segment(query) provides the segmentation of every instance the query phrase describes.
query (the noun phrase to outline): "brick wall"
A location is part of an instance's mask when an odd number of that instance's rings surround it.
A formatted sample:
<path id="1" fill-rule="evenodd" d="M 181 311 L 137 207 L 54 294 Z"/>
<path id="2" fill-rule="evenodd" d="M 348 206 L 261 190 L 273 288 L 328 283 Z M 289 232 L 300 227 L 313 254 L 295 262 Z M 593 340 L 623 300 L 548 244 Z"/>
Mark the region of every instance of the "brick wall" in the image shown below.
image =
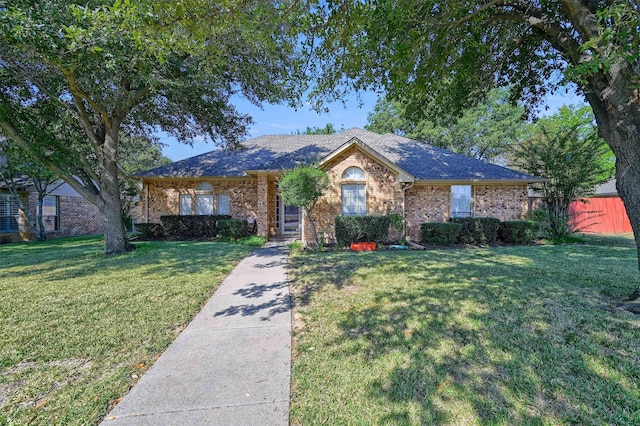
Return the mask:
<path id="1" fill-rule="evenodd" d="M 448 220 L 450 216 L 451 204 L 451 192 L 450 185 L 430 185 L 416 184 L 412 188 L 407 190 L 405 199 L 406 207 L 406 219 L 407 235 L 413 241 L 420 241 L 421 238 L 420 231 L 421 224 L 427 222 L 443 222 Z"/>
<path id="2" fill-rule="evenodd" d="M 148 194 L 148 222 L 160 223 L 160 216 L 167 215 L 179 215 L 179 194 L 190 194 L 194 199 L 193 204 L 195 207 L 195 194 L 197 186 L 203 182 L 208 182 L 213 186 L 214 202 L 214 208 L 217 208 L 216 196 L 220 194 L 229 195 L 229 201 L 230 215 L 235 218 L 245 219 L 249 216 L 258 217 L 258 202 L 257 179 L 253 178 L 244 179 L 162 179 L 145 181 L 141 199 L 142 215 L 141 221 L 145 221 L 147 210 L 147 192 Z M 275 194 L 273 203 L 275 206 Z"/>
<path id="3" fill-rule="evenodd" d="M 54 225 L 52 221 L 44 221 L 44 223 L 48 238 L 56 238 L 73 236 L 99 234 L 103 232 L 102 227 L 102 218 L 97 208 L 81 196 L 68 196 L 60 195 L 58 198 L 59 205 L 58 214 L 58 231 L 54 230 Z M 0 242 L 10 242 L 34 240 L 38 238 L 31 230 L 27 217 L 23 212 L 20 212 L 19 219 L 19 224 L 20 232 L 16 233 L 8 233 L 0 234 Z M 37 222 L 37 194 L 33 192 L 25 193 L 20 195 L 25 205 L 27 205 L 33 220 Z"/>
<path id="4" fill-rule="evenodd" d="M 402 213 L 402 192 L 397 174 L 356 147 L 352 147 L 333 159 L 325 168 L 329 177 L 330 184 L 324 195 L 319 199 L 313 212 L 313 217 L 319 236 L 324 236 L 326 243 L 335 243 L 334 226 L 335 217 L 342 214 L 342 176 L 345 170 L 351 167 L 358 167 L 364 171 L 366 178 L 365 184 L 366 192 L 366 207 L 368 215 L 384 215 L 388 213 Z M 305 221 L 305 234 L 307 238 L 307 242 L 311 242 L 311 231 L 309 223 Z M 390 236 L 390 240 L 399 239 L 400 235 L 395 231 Z"/>
<path id="5" fill-rule="evenodd" d="M 528 208 L 528 202 L 527 185 L 481 185 L 472 186 L 473 194 L 473 214 L 477 217 L 494 217 L 504 221 L 522 219 L 526 213 Z"/>

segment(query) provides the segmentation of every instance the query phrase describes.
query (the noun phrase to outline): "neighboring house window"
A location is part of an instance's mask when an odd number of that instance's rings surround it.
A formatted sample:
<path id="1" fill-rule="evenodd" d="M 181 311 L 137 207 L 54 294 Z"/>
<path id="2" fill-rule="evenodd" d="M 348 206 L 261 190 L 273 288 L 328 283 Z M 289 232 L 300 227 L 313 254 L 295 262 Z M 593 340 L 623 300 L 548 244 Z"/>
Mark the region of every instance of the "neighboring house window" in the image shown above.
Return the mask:
<path id="1" fill-rule="evenodd" d="M 280 211 L 281 199 L 279 194 L 276 194 L 276 211 L 275 209 L 276 215 L 276 229 L 279 229 L 280 227 Z"/>
<path id="2" fill-rule="evenodd" d="M 8 194 L 0 194 L 0 233 L 18 232 L 19 230 L 18 222 L 19 212 L 19 204 L 17 198 Z"/>
<path id="3" fill-rule="evenodd" d="M 451 217 L 472 217 L 472 185 L 451 185 Z"/>
<path id="4" fill-rule="evenodd" d="M 196 190 L 195 203 L 196 201 L 195 212 L 196 215 L 213 215 L 213 188 L 211 184 L 204 182 L 199 185 Z"/>
<path id="5" fill-rule="evenodd" d="M 344 171 L 342 178 L 343 182 L 342 187 L 342 215 L 366 215 L 366 188 L 365 183 L 366 177 L 363 171 L 356 167 L 350 167 Z"/>
<path id="6" fill-rule="evenodd" d="M 42 214 L 45 227 L 47 231 L 59 231 L 59 197 L 57 196 L 49 195 L 44 197 L 43 201 Z"/>
<path id="7" fill-rule="evenodd" d="M 219 194 L 217 197 L 217 214 L 220 215 L 229 215 L 230 210 L 229 195 L 223 194 Z"/>
<path id="8" fill-rule="evenodd" d="M 192 198 L 190 194 L 181 194 L 179 197 L 179 214 L 182 215 L 191 215 L 192 213 Z"/>

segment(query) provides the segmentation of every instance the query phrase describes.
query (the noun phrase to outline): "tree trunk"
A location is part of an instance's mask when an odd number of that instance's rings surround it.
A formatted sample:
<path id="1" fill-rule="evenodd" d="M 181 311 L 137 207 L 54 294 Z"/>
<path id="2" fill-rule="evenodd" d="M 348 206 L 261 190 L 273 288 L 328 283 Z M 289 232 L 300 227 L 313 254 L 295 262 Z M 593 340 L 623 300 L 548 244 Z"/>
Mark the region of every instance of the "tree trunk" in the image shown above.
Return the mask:
<path id="1" fill-rule="evenodd" d="M 47 239 L 47 235 L 43 220 L 43 212 L 44 194 L 39 191 L 38 194 L 37 216 L 38 232 L 38 238 L 40 241 L 44 241 Z"/>
<path id="2" fill-rule="evenodd" d="M 313 240 L 315 244 L 316 248 L 317 247 L 319 243 L 318 239 L 317 230 L 314 222 L 312 218 L 311 213 L 312 213 L 310 209 L 304 208 L 305 213 L 307 218 L 308 218 L 311 228 Z"/>
<path id="3" fill-rule="evenodd" d="M 592 91 L 586 91 L 585 95 L 592 107 L 598 126 L 600 134 L 607 142 L 616 156 L 616 182 L 617 190 L 623 202 L 633 230 L 636 244 L 638 259 L 638 268 L 640 272 L 640 109 L 638 101 L 638 91 L 634 89 L 633 73 L 627 64 L 615 64 L 606 76 L 596 76 L 589 80 Z M 630 300 L 640 299 L 640 285 L 630 296 Z"/>
<path id="4" fill-rule="evenodd" d="M 105 254 L 109 255 L 127 252 L 135 248 L 128 240 L 124 224 L 118 176 L 118 170 L 116 158 L 117 141 L 117 137 L 107 133 L 104 141 L 102 155 L 98 157 L 100 182 L 100 191 L 98 199 L 98 207 L 102 215 L 105 244 Z"/>

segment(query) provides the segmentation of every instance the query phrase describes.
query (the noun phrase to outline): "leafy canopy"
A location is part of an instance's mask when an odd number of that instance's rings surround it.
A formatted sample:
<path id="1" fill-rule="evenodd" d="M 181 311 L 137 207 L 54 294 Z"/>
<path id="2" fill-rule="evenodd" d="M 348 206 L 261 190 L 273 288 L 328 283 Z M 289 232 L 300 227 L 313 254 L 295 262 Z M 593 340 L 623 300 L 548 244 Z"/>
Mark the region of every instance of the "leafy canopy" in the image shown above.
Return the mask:
<path id="1" fill-rule="evenodd" d="M 313 166 L 300 166 L 286 173 L 279 182 L 280 193 L 284 204 L 288 205 L 297 206 L 305 209 L 310 213 L 319 198 L 328 187 L 329 183 L 329 178 L 325 171 Z"/>
<path id="2" fill-rule="evenodd" d="M 490 92 L 486 101 L 465 109 L 460 117 L 450 117 L 446 119 L 440 119 L 436 117 L 424 118 L 409 109 L 402 100 L 396 101 L 380 98 L 376 104 L 374 111 L 368 115 L 367 129 L 381 134 L 392 133 L 413 139 L 427 142 L 435 146 L 448 149 L 471 157 L 499 163 L 506 161 L 510 147 L 523 140 L 528 123 L 524 119 L 524 107 L 509 102 L 507 89 L 495 89 Z"/>

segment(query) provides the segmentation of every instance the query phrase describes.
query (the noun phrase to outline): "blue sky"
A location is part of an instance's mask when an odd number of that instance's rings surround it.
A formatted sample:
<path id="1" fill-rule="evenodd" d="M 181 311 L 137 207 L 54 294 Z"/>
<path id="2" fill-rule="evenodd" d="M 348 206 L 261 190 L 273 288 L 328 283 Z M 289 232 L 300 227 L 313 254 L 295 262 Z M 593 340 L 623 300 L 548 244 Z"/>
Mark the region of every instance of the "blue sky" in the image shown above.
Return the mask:
<path id="1" fill-rule="evenodd" d="M 367 122 L 367 116 L 374 108 L 378 94 L 371 92 L 360 93 L 360 102 L 355 94 L 346 99 L 345 105 L 339 102 L 328 105 L 329 113 L 318 114 L 309 107 L 305 106 L 297 110 L 286 106 L 264 104 L 261 109 L 240 98 L 236 98 L 234 103 L 238 111 L 253 116 L 254 123 L 250 128 L 250 138 L 268 134 L 287 134 L 310 127 L 322 127 L 331 122 L 336 129 L 357 127 L 364 128 Z M 182 144 L 172 138 L 159 134 L 162 142 L 166 144 L 163 150 L 164 155 L 175 161 L 201 154 L 216 149 L 211 143 L 206 143 L 201 140 L 194 142 L 193 146 Z M 552 114 L 563 105 L 583 103 L 583 99 L 571 90 L 566 94 L 564 89 L 559 89 L 556 94 L 548 97 L 545 104 L 549 109 L 540 111 L 540 115 Z"/>

